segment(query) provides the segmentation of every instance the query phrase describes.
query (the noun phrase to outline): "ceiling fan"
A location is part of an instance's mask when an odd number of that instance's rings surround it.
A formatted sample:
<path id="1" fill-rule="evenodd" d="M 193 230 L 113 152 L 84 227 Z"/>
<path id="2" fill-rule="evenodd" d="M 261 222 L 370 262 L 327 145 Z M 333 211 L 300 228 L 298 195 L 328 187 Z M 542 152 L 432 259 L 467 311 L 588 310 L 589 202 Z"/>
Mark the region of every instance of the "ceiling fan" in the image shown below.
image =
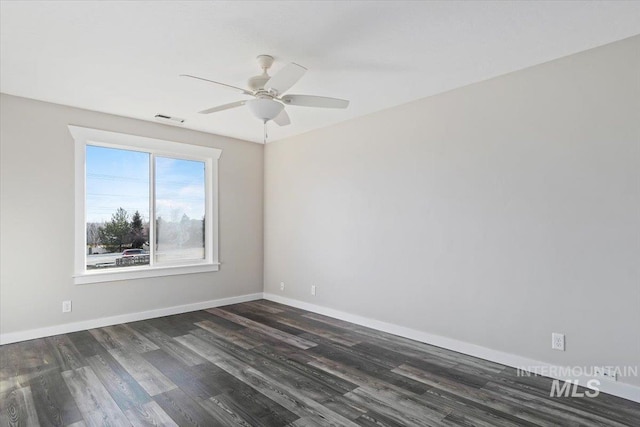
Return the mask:
<path id="1" fill-rule="evenodd" d="M 238 101 L 206 109 L 198 112 L 202 114 L 208 114 L 246 105 L 253 114 L 265 124 L 271 120 L 282 127 L 291 124 L 289 116 L 284 109 L 285 105 L 330 108 L 345 108 L 349 105 L 349 101 L 335 98 L 307 95 L 283 94 L 289 89 L 303 76 L 307 69 L 295 63 L 290 63 L 280 70 L 274 76 L 270 76 L 267 72 L 274 62 L 274 58 L 269 55 L 258 55 L 257 60 L 259 65 L 263 70 L 262 74 L 249 78 L 248 83 L 249 90 L 231 85 L 191 75 L 183 74 L 179 76 L 192 78 L 216 84 L 237 91 L 241 94 L 254 97 L 251 99 Z"/>

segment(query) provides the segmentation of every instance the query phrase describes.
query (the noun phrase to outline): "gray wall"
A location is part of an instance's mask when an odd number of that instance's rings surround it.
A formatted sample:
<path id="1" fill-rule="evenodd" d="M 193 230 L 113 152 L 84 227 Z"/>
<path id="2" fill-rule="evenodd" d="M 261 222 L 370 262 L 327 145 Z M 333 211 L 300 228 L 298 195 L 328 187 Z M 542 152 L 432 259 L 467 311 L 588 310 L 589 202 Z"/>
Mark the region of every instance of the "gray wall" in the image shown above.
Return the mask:
<path id="1" fill-rule="evenodd" d="M 275 294 L 558 365 L 637 365 L 640 358 L 640 78 L 640 37 L 636 37 L 299 136 L 267 145 L 265 156 L 265 292 Z M 551 332 L 566 333 L 567 352 L 551 351 Z M 640 378 L 623 378 L 625 382 L 640 385 Z M 310 296 L 310 284 L 317 285 L 317 297 Z M 284 293 L 279 290 L 280 281 L 287 283 Z"/>
<path id="2" fill-rule="evenodd" d="M 200 302 L 263 291 L 263 145 L 163 125 L 26 99 L 2 94 L 0 99 L 1 117 L 1 201 L 0 332 L 7 333 Z M 218 272 L 74 286 L 72 282 L 73 266 L 74 171 L 73 152 L 74 142 L 67 128 L 68 124 L 162 139 L 215 147 L 223 150 L 219 165 L 219 233 L 220 260 L 223 264 Z M 73 300 L 73 313 L 61 314 L 61 302 L 68 299 Z"/>

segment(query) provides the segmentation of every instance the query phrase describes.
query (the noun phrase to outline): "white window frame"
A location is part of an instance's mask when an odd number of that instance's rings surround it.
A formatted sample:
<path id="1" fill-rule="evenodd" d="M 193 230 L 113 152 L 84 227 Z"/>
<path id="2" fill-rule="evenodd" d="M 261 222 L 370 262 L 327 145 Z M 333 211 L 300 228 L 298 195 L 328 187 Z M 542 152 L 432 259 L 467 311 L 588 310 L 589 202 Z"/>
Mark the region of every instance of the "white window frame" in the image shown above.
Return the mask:
<path id="1" fill-rule="evenodd" d="M 218 161 L 222 153 L 221 149 L 175 142 L 69 125 L 69 130 L 75 141 L 75 189 L 74 284 L 95 283 L 215 271 L 219 271 L 218 241 Z M 156 265 L 127 267 L 105 270 L 86 270 L 86 257 L 86 149 L 86 145 L 92 145 L 118 149 L 142 151 L 157 156 L 205 162 L 205 259 L 177 265 Z M 150 163 L 150 200 L 155 200 L 155 162 Z M 155 242 L 155 227 L 150 227 L 149 242 Z M 153 203 L 150 203 L 150 223 L 154 222 L 155 216 Z"/>

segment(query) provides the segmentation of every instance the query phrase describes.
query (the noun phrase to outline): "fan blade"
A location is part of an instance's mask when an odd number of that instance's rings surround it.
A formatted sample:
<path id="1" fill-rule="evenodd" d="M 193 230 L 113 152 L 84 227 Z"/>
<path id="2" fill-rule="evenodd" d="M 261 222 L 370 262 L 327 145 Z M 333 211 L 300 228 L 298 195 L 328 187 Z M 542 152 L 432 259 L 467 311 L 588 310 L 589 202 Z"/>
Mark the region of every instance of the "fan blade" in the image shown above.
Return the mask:
<path id="1" fill-rule="evenodd" d="M 289 116 L 285 110 L 283 109 L 273 120 L 274 122 L 280 126 L 286 126 L 290 124 L 291 122 Z"/>
<path id="2" fill-rule="evenodd" d="M 302 77 L 307 70 L 306 68 L 294 63 L 290 63 L 283 68 L 266 82 L 263 89 L 272 90 L 279 94 L 286 92 L 290 88 Z"/>
<path id="3" fill-rule="evenodd" d="M 246 101 L 239 101 L 231 103 L 222 105 L 199 111 L 200 114 L 208 114 L 216 112 L 234 108 L 239 107 L 245 105 Z"/>
<path id="4" fill-rule="evenodd" d="M 306 95 L 286 95 L 280 98 L 286 105 L 292 105 L 310 107 L 335 108 L 347 108 L 349 101 L 341 99 L 326 97 Z"/>
<path id="5" fill-rule="evenodd" d="M 230 88 L 240 92 L 244 94 L 253 96 L 253 93 L 247 90 L 234 86 L 219 82 L 200 77 L 195 76 L 191 75 L 181 74 L 178 76 L 182 77 L 186 77 L 200 80 L 212 83 Z"/>

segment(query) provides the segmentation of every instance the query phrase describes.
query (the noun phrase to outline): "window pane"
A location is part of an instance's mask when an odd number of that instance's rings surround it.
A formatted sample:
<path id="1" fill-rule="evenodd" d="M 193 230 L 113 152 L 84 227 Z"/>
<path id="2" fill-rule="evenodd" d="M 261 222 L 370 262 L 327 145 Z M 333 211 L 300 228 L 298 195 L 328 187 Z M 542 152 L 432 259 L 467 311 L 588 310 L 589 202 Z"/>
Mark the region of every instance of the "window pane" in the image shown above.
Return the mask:
<path id="1" fill-rule="evenodd" d="M 156 243 L 155 262 L 160 263 L 170 263 L 188 260 L 203 260 L 205 256 L 204 228 L 205 204 L 205 162 L 193 161 L 161 157 L 156 157 L 155 168 L 155 187 Z"/>
<path id="2" fill-rule="evenodd" d="M 149 245 L 148 241 L 149 223 L 149 153 L 86 145 L 86 225 L 87 247 L 86 266 L 88 270 L 108 268 L 126 267 L 149 264 Z"/>

